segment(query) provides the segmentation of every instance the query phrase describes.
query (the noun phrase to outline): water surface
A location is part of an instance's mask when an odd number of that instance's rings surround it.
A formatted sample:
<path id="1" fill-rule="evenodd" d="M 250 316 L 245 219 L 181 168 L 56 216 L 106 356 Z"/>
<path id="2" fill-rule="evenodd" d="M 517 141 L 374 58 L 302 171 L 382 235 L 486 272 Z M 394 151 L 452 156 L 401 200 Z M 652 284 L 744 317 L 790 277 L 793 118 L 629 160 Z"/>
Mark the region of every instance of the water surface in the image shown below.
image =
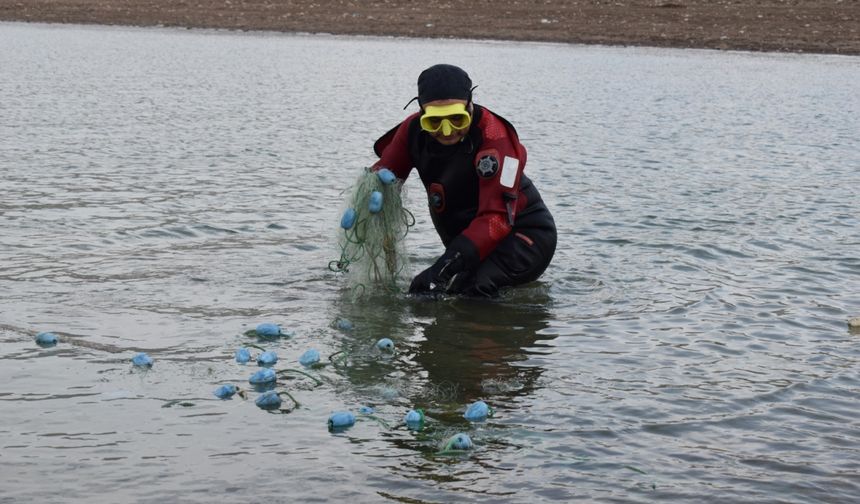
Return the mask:
<path id="1" fill-rule="evenodd" d="M 860 315 L 860 224 L 856 192 L 860 184 L 860 59 L 845 57 L 237 33 L 204 31 L 0 24 L 0 470 L 0 502 L 309 502 L 348 499 L 357 502 L 853 502 L 860 493 L 860 335 L 848 331 L 847 318 Z M 491 302 L 452 299 L 429 303 L 384 293 L 354 303 L 342 279 L 325 268 L 337 256 L 336 233 L 345 190 L 373 160 L 371 143 L 402 118 L 420 70 L 441 61 L 462 65 L 478 85 L 476 100 L 514 121 L 529 152 L 528 172 L 555 214 L 560 236 L 557 256 L 542 280 Z M 314 371 L 322 386 L 300 376 L 280 382 L 302 405 L 287 415 L 257 409 L 247 378 L 257 367 L 233 362 L 234 349 L 254 342 L 279 353 L 278 369 L 293 368 L 307 348 L 349 356 L 348 366 Z M 407 238 L 414 273 L 441 254 L 415 178 L 408 181 L 407 202 L 419 220 Z M 366 417 L 346 432 L 328 433 L 328 413 L 370 405 L 387 426 Z M 242 333 L 266 320 L 296 332 L 292 339 L 258 343 Z M 469 433 L 477 448 L 459 457 L 436 454 L 442 441 L 456 431 Z M 466 404 L 480 398 L 497 412 L 485 423 L 470 424 L 461 417 Z M 425 408 L 429 423 L 420 433 L 397 426 L 407 410 Z M 248 399 L 216 400 L 211 391 L 224 382 L 248 388 Z M 62 343 L 46 350 L 33 344 L 36 331 L 58 332 Z M 148 372 L 133 369 L 128 359 L 139 350 L 156 359 Z M 384 336 L 396 341 L 395 355 L 376 353 L 373 343 Z M 346 333 L 335 324 L 346 317 L 356 328 Z"/>

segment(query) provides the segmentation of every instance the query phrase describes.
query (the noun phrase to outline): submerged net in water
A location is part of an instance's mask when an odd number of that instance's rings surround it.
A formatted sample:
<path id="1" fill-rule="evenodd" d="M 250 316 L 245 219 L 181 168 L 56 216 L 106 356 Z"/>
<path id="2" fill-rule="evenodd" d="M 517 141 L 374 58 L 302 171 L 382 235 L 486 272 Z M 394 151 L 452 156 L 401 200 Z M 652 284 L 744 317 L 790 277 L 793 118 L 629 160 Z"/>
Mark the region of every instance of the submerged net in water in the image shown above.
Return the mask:
<path id="1" fill-rule="evenodd" d="M 402 183 L 387 168 L 376 172 L 364 170 L 352 187 L 341 221 L 339 243 L 341 250 L 340 259 L 329 262 L 329 267 L 332 271 L 345 273 L 356 295 L 369 294 L 379 288 L 396 293 L 398 280 L 407 272 L 407 257 L 404 238 L 415 222 L 414 216 L 402 206 Z"/>

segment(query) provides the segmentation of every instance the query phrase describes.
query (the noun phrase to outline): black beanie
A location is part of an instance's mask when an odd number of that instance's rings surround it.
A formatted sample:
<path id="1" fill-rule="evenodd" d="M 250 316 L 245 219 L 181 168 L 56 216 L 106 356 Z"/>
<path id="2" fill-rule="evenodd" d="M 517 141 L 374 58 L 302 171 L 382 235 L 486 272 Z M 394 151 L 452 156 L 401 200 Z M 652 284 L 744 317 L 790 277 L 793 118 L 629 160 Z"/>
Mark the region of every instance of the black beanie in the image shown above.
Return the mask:
<path id="1" fill-rule="evenodd" d="M 420 106 L 432 101 L 444 99 L 452 99 L 471 100 L 472 81 L 466 72 L 457 66 L 446 64 L 437 64 L 426 69 L 419 75 L 417 83 L 418 87 L 418 101 Z"/>

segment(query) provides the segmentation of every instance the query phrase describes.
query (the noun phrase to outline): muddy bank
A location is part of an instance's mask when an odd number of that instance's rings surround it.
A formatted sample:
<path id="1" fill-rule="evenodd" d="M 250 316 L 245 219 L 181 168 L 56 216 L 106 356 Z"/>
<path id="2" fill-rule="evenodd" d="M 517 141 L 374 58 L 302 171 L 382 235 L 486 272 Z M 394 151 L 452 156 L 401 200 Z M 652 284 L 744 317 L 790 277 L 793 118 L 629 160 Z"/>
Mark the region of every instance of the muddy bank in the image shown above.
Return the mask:
<path id="1" fill-rule="evenodd" d="M 602 44 L 850 54 L 860 54 L 860 0 L 788 1 L 717 0 L 576 1 L 532 0 L 425 0 L 421 2 L 400 0 L 0 0 L 0 20 L 42 22 L 154 26 L 172 26 L 318 33 L 467 38 Z"/>

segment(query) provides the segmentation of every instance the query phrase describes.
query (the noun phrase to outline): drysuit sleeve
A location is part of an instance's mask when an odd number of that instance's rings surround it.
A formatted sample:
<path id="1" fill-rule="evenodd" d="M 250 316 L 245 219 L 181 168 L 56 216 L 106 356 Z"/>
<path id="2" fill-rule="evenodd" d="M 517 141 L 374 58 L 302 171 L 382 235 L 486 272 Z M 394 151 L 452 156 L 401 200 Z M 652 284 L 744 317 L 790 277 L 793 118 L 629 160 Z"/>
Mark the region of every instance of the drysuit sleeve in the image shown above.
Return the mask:
<path id="1" fill-rule="evenodd" d="M 410 124 L 414 118 L 418 116 L 418 112 L 411 115 L 405 120 L 397 126 L 393 128 L 375 142 L 374 147 L 374 151 L 380 159 L 371 166 L 374 171 L 384 168 L 388 168 L 396 175 L 398 179 L 405 180 L 408 176 L 414 166 L 409 150 L 409 134 Z"/>

